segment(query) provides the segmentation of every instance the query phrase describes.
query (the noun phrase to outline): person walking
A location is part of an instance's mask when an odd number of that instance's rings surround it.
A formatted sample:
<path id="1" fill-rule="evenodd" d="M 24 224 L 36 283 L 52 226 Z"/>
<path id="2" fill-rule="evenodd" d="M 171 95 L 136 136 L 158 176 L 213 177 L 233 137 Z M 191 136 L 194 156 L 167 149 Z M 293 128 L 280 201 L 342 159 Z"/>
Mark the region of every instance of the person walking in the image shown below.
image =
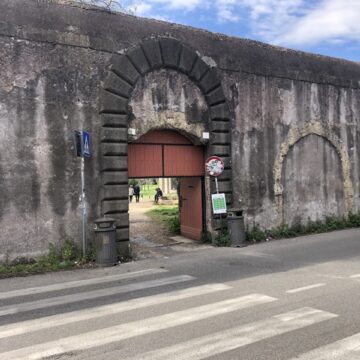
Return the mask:
<path id="1" fill-rule="evenodd" d="M 156 191 L 154 199 L 156 204 L 158 204 L 159 199 L 163 196 L 163 194 L 162 190 L 158 187 L 157 189 L 156 187 Z"/>
<path id="2" fill-rule="evenodd" d="M 134 190 L 133 185 L 130 185 L 129 188 L 129 201 L 131 204 L 134 194 Z"/>
<path id="3" fill-rule="evenodd" d="M 139 202 L 140 194 L 140 187 L 137 183 L 134 187 L 134 193 L 136 202 Z"/>

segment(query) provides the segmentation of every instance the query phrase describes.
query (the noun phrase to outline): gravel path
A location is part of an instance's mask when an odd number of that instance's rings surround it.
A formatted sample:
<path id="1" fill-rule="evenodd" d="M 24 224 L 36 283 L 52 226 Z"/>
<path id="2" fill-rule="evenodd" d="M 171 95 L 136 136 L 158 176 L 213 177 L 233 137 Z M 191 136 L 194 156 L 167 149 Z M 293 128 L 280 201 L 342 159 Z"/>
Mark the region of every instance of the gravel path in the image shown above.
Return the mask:
<path id="1" fill-rule="evenodd" d="M 135 260 L 149 258 L 160 258 L 169 257 L 180 252 L 192 251 L 210 247 L 198 242 L 183 238 L 182 236 L 173 237 L 170 233 L 165 225 L 149 217 L 146 213 L 152 208 L 158 206 L 153 204 L 153 201 L 145 200 L 140 199 L 139 203 L 132 202 L 129 207 L 130 225 L 130 240 L 132 255 Z"/>

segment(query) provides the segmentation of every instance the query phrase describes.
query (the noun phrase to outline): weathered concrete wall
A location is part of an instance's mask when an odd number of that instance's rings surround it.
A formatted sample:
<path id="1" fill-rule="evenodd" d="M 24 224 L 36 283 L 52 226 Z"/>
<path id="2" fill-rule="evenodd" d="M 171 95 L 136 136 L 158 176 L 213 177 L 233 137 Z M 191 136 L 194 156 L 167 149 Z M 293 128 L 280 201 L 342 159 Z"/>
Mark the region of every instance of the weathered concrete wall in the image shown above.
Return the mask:
<path id="1" fill-rule="evenodd" d="M 231 88 L 231 95 L 233 99 L 235 118 L 234 130 L 240 141 L 233 144 L 234 174 L 240 180 L 234 182 L 235 204 L 247 209 L 248 221 L 258 223 L 265 227 L 270 227 L 284 220 L 291 223 L 298 219 L 305 221 L 309 218 L 322 217 L 330 212 L 340 215 L 347 211 L 359 209 L 359 189 L 358 172 L 359 150 L 356 140 L 359 134 L 360 104 L 360 91 L 356 88 L 346 88 L 328 84 L 322 84 L 269 77 L 246 75 L 237 80 Z M 317 134 L 323 137 L 328 144 L 324 152 L 331 160 L 319 157 L 318 143 L 313 141 L 309 134 Z M 312 184 L 313 196 L 316 192 L 316 181 L 320 181 L 317 194 L 311 201 L 301 196 L 304 181 Z M 306 161 L 299 165 L 300 159 L 293 154 L 299 151 L 303 152 L 300 156 Z M 334 178 L 330 185 L 326 177 L 329 172 Z M 289 169 L 294 169 L 293 179 L 289 178 Z M 339 201 L 337 206 L 324 203 Z M 339 196 L 339 192 L 344 194 L 344 199 L 340 201 Z M 295 198 L 300 204 L 292 204 Z"/>
<path id="2" fill-rule="evenodd" d="M 72 130 L 84 128 L 92 133 L 94 157 L 86 162 L 86 183 L 90 234 L 92 219 L 101 213 L 100 194 L 104 190 L 110 200 L 121 206 L 115 210 L 119 223 L 118 232 L 124 240 L 128 236 L 126 208 L 117 201 L 126 188 L 127 174 L 123 168 L 113 177 L 110 172 L 100 175 L 103 156 L 118 155 L 117 164 L 126 165 L 127 126 L 138 128 L 138 134 L 155 127 L 175 127 L 198 136 L 204 129 L 212 132 L 208 147 L 209 153 L 225 150 L 230 142 L 227 124 L 231 119 L 231 163 L 221 184 L 233 206 L 246 209 L 246 223 L 270 227 L 282 221 L 291 222 L 324 216 L 328 212 L 339 214 L 360 208 L 359 161 L 360 81 L 360 66 L 356 63 L 277 48 L 261 43 L 233 38 L 159 21 L 143 19 L 94 9 L 34 0 L 3 0 L 0 4 L 0 189 L 1 196 L 0 209 L 0 260 L 18 255 L 35 255 L 45 251 L 49 242 L 58 242 L 67 237 L 78 239 L 80 228 L 80 163 L 73 153 Z M 175 50 L 187 48 L 190 54 L 196 53 L 205 73 L 212 80 L 218 77 L 222 85 L 213 91 L 191 67 L 179 72 L 184 63 L 172 64 L 165 52 L 159 64 L 143 72 L 139 69 L 139 79 L 134 83 L 115 77 L 113 82 L 124 84 L 128 94 L 113 95 L 129 105 L 125 115 L 98 115 L 104 105 L 102 98 L 104 86 L 111 94 L 113 84 L 109 78 L 108 67 L 124 54 L 139 56 L 140 43 L 168 37 L 176 39 Z M 114 196 L 109 195 L 109 183 L 119 193 Z M 229 106 L 229 114 L 224 115 L 224 105 Z M 310 190 L 304 198 L 304 185 Z M 216 110 L 217 103 L 222 108 L 221 113 Z"/>
<path id="3" fill-rule="evenodd" d="M 198 87 L 185 75 L 173 70 L 162 70 L 151 72 L 140 79 L 137 84 L 131 96 L 130 106 L 133 117 L 128 126 L 137 130 L 134 140 L 152 129 L 161 128 L 172 128 L 189 135 L 193 135 L 194 142 L 201 140 L 204 131 L 209 131 L 208 126 L 209 111 L 204 96 Z"/>
<path id="4" fill-rule="evenodd" d="M 0 219 L 2 231 L 0 237 L 0 260 L 17 255 L 24 256 L 40 254 L 47 250 L 49 242 L 57 243 L 63 238 L 80 239 L 80 226 L 81 212 L 79 208 L 80 184 L 80 161 L 74 155 L 73 130 L 82 128 L 93 132 L 98 122 L 98 100 L 99 88 L 93 84 L 99 84 L 106 70 L 102 64 L 108 62 L 109 55 L 80 48 L 60 47 L 56 45 L 22 40 L 6 37 L 0 37 L 0 53 L 1 69 L 0 84 Z M 86 160 L 86 187 L 91 191 L 97 189 L 96 162 Z M 98 214 L 95 196 L 90 195 L 87 200 L 91 219 Z M 98 140 L 95 136 L 92 146 L 96 149 Z"/>

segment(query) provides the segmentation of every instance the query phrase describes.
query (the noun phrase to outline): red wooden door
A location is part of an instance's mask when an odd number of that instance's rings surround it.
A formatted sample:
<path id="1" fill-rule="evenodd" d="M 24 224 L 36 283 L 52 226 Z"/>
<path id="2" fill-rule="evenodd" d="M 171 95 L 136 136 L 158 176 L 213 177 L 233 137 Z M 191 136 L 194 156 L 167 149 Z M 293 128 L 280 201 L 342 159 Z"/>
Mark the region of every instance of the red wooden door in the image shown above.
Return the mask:
<path id="1" fill-rule="evenodd" d="M 189 177 L 187 178 L 180 178 L 180 213 L 181 231 L 181 235 L 192 239 L 199 240 L 201 239 L 201 234 L 203 227 L 202 200 L 202 185 L 200 177 Z"/>
<path id="2" fill-rule="evenodd" d="M 163 177 L 162 152 L 162 145 L 138 144 L 129 144 L 128 149 L 128 176 L 136 178 L 147 177 Z"/>
<path id="3" fill-rule="evenodd" d="M 204 160 L 204 154 L 203 147 L 197 146 L 168 145 L 164 145 L 164 176 L 167 177 L 190 176 L 203 176 L 205 171 Z"/>
<path id="4" fill-rule="evenodd" d="M 135 142 L 128 145 L 128 178 L 164 177 L 195 176 L 204 176 L 204 151 L 202 146 L 194 146 L 189 139 L 178 133 L 168 130 L 161 131 L 153 131 L 146 134 L 141 137 Z"/>

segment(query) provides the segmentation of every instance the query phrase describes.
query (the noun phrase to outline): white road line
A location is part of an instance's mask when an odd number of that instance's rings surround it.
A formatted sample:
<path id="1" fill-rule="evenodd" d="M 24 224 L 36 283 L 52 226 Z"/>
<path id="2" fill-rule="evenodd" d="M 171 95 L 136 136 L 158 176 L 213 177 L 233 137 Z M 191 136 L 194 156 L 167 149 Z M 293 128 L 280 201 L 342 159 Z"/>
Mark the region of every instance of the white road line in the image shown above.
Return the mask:
<path id="1" fill-rule="evenodd" d="M 60 339 L 53 341 L 6 352 L 0 354 L 0 360 L 32 360 L 41 359 L 47 356 L 59 355 L 67 352 L 79 350 L 84 350 L 96 347 L 142 335 L 169 328 L 182 325 L 235 311 L 257 305 L 263 304 L 277 300 L 277 299 L 261 294 L 252 294 L 240 297 L 179 311 L 159 316 L 123 324 L 82 334 Z"/>
<path id="2" fill-rule="evenodd" d="M 321 287 L 326 285 L 326 283 L 318 283 L 316 284 L 315 284 L 298 288 L 293 289 L 285 291 L 287 292 L 285 293 L 295 293 L 312 289 L 319 287 Z"/>
<path id="3" fill-rule="evenodd" d="M 38 319 L 25 321 L 8 325 L 0 326 L 0 338 L 8 337 L 59 326 L 86 320 L 94 319 L 105 316 L 147 307 L 149 306 L 162 304 L 174 301 L 202 295 L 230 289 L 231 287 L 224 284 L 210 284 L 160 294 L 141 298 L 132 299 L 125 302 L 101 306 L 93 308 L 62 314 L 45 317 Z"/>
<path id="4" fill-rule="evenodd" d="M 319 347 L 311 351 L 293 358 L 292 360 L 346 360 L 360 360 L 360 333 L 351 336 L 340 340 L 324 346 Z"/>
<path id="5" fill-rule="evenodd" d="M 103 289 L 90 291 L 56 297 L 23 303 L 15 305 L 0 307 L 0 316 L 8 315 L 33 310 L 46 308 L 58 305 L 68 304 L 86 300 L 119 294 L 139 290 L 156 287 L 193 280 L 196 278 L 188 275 L 182 275 L 153 280 L 140 282 L 119 286 Z"/>
<path id="6" fill-rule="evenodd" d="M 275 336 L 299 329 L 316 323 L 336 317 L 338 315 L 307 307 L 286 313 L 282 314 L 260 321 L 237 327 L 171 346 L 153 351 L 143 354 L 135 358 L 141 358 L 141 360 L 166 360 L 170 359 L 183 360 L 197 360 L 216 355 Z"/>
<path id="7" fill-rule="evenodd" d="M 355 275 L 351 275 L 350 278 L 360 278 L 360 274 L 353 274 Z"/>
<path id="8" fill-rule="evenodd" d="M 54 291 L 73 288 L 77 288 L 80 286 L 92 285 L 101 283 L 105 283 L 142 276 L 162 273 L 168 271 L 164 269 L 148 269 L 122 274 L 114 275 L 103 277 L 87 279 L 67 282 L 48 285 L 46 286 L 35 287 L 16 290 L 5 292 L 0 292 L 0 300 L 15 297 L 37 294 Z"/>

